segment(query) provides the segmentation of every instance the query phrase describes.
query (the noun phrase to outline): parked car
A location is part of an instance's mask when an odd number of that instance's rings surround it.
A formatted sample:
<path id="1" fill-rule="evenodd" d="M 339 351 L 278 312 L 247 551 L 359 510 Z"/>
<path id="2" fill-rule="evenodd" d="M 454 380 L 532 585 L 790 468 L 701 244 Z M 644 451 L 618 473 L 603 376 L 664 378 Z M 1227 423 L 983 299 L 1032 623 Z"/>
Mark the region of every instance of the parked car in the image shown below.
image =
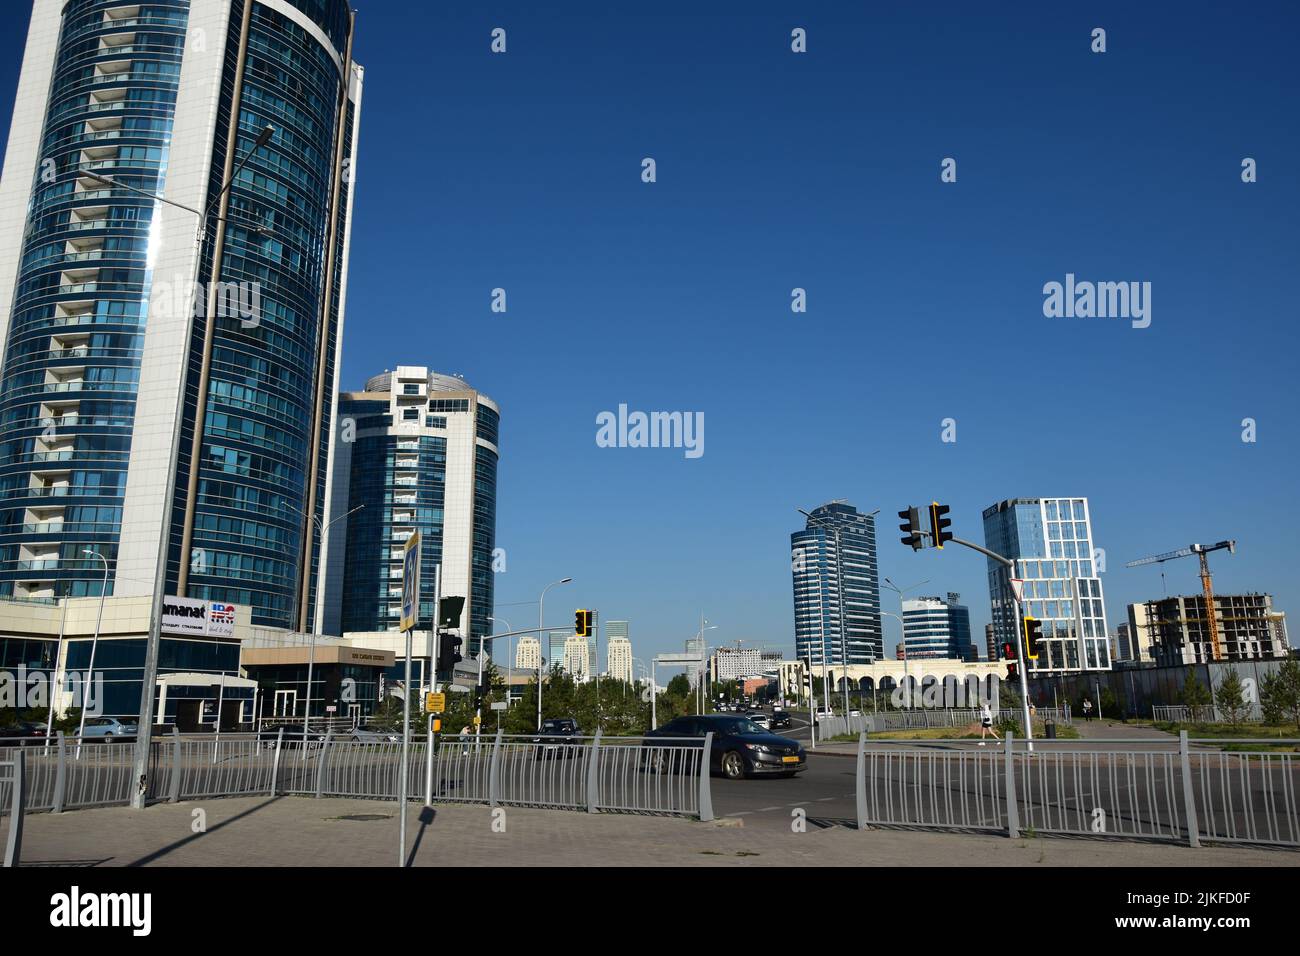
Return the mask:
<path id="1" fill-rule="evenodd" d="M 95 717 L 86 719 L 83 738 L 111 738 L 134 737 L 139 729 L 135 722 L 127 723 L 112 717 Z"/>
<path id="2" fill-rule="evenodd" d="M 849 717 L 861 717 L 863 713 L 859 710 L 855 709 L 849 711 Z"/>
<path id="3" fill-rule="evenodd" d="M 581 734 L 574 718 L 554 718 L 544 720 L 539 734 L 533 738 L 533 743 L 538 745 L 536 752 L 537 759 L 552 757 L 564 758 L 576 753 L 578 748 L 572 745 L 578 742 L 572 739 L 577 737 Z"/>
<path id="4" fill-rule="evenodd" d="M 21 720 L 14 725 L 0 727 L 0 746 L 24 746 L 37 743 L 44 743 L 46 736 L 46 725 L 31 721 Z"/>
<path id="5" fill-rule="evenodd" d="M 772 729 L 779 728 L 787 728 L 791 726 L 791 715 L 786 711 L 782 709 L 777 709 L 772 712 L 770 726 Z"/>
<path id="6" fill-rule="evenodd" d="M 648 750 L 646 768 L 656 772 L 668 772 L 683 764 L 673 759 L 672 748 L 701 747 L 704 736 L 711 731 L 714 735 L 710 755 L 710 770 L 731 779 L 740 779 L 747 776 L 770 775 L 792 777 L 806 768 L 806 752 L 797 741 L 775 735 L 749 718 L 729 715 L 705 715 L 677 718 L 645 735 L 650 741 L 663 744 Z"/>
<path id="7" fill-rule="evenodd" d="M 359 726 L 351 731 L 349 739 L 354 742 L 383 742 L 388 743 L 399 742 L 403 739 L 401 732 L 393 730 L 371 730 Z"/>
<path id="8" fill-rule="evenodd" d="M 815 717 L 818 722 L 835 716 L 833 711 L 829 710 L 821 710 L 816 713 Z"/>
<path id="9" fill-rule="evenodd" d="M 754 712 L 747 715 L 748 719 L 766 731 L 771 729 L 771 723 L 768 715 L 761 712 Z"/>

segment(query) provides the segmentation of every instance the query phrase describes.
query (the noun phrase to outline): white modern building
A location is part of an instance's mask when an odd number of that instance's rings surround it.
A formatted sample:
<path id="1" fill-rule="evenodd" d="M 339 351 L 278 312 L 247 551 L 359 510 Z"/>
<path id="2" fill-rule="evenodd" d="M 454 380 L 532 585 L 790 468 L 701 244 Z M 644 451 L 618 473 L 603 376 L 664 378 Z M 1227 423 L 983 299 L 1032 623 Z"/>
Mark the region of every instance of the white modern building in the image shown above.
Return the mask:
<path id="1" fill-rule="evenodd" d="M 399 629 L 404 543 L 417 530 L 421 533 L 420 620 L 425 627 L 432 621 L 439 567 L 442 595 L 466 598 L 458 625 L 468 657 L 477 653 L 480 641 L 489 637 L 494 591 L 495 528 L 499 406 L 458 377 L 432 372 L 426 366 L 399 366 L 368 379 L 364 391 L 343 393 L 338 397 L 337 432 L 330 483 L 330 506 L 325 544 L 326 585 L 322 594 L 322 617 L 329 632 L 395 630 Z"/>
<path id="2" fill-rule="evenodd" d="M 607 665 L 606 674 L 611 678 L 629 683 L 633 683 L 633 652 L 631 643 L 628 636 L 615 636 L 608 637 L 606 656 Z M 610 622 L 611 626 L 617 622 Z"/>
<path id="3" fill-rule="evenodd" d="M 745 647 L 738 644 L 734 646 L 717 648 L 709 660 L 709 669 L 713 681 L 742 680 L 746 678 L 760 677 L 775 670 L 782 661 L 782 654 L 778 652 L 765 651 L 757 647 Z"/>
<path id="4" fill-rule="evenodd" d="M 536 672 L 541 665 L 541 645 L 537 638 L 529 636 L 523 636 L 519 638 L 515 651 L 514 670 Z"/>
<path id="5" fill-rule="evenodd" d="M 592 673 L 589 668 L 590 664 L 590 642 L 587 638 L 574 634 L 568 637 L 565 643 L 563 655 L 563 669 L 577 681 L 585 681 Z"/>

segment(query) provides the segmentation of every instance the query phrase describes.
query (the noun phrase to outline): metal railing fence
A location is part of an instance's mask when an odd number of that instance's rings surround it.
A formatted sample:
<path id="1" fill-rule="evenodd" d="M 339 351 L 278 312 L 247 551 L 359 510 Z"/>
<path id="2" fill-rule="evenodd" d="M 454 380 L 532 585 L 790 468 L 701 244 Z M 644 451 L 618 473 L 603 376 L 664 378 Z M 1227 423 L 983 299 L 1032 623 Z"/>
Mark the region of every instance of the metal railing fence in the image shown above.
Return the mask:
<path id="1" fill-rule="evenodd" d="M 1201 841 L 1245 843 L 1300 848 L 1300 740 L 1197 740 L 1194 747 L 1184 731 L 1177 740 L 1034 740 L 1031 747 L 1010 733 L 1000 742 L 945 741 L 941 744 L 859 739 L 856 772 L 857 827 L 886 826 L 1004 832 L 1013 837 L 1028 833 L 1176 841 L 1199 847 Z M 1259 749 L 1228 750 L 1228 746 Z"/>
<path id="2" fill-rule="evenodd" d="M 1202 705 L 1152 705 L 1152 721 L 1159 722 L 1201 724 L 1228 723 L 1227 716 L 1214 704 Z M 1252 713 L 1249 708 L 1245 708 L 1236 718 L 1236 724 L 1258 724 L 1264 721 L 1261 713 Z"/>
<path id="3" fill-rule="evenodd" d="M 507 805 L 579 810 L 683 815 L 712 819 L 709 773 L 712 735 L 702 738 L 663 738 L 575 737 L 553 742 L 531 736 L 444 736 L 436 740 L 431 760 L 427 740 L 413 740 L 409 749 L 408 799 Z M 153 742 L 148 799 L 155 802 L 260 794 L 397 799 L 401 755 L 401 742 L 307 737 L 281 727 L 258 734 L 159 735 Z M 22 758 L 27 771 L 22 793 L 26 811 L 53 811 L 130 803 L 133 741 L 79 740 L 59 734 L 51 740 L 0 741 L 0 767 Z M 0 800 L 13 787 L 0 777 Z"/>

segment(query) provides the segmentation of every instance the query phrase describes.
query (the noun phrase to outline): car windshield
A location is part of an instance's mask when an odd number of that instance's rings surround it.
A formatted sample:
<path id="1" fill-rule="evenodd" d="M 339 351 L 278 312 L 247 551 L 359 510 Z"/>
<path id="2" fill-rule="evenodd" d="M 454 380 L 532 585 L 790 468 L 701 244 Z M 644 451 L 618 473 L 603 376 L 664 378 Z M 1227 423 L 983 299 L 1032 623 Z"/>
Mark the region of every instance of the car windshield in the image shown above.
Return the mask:
<path id="1" fill-rule="evenodd" d="M 570 725 L 566 722 L 560 721 L 545 721 L 543 724 L 543 730 L 552 732 L 561 731 L 566 731 L 570 729 Z"/>
<path id="2" fill-rule="evenodd" d="M 765 729 L 753 721 L 747 718 L 732 718 L 718 721 L 717 722 L 718 733 L 727 735 L 760 734 L 766 733 Z"/>

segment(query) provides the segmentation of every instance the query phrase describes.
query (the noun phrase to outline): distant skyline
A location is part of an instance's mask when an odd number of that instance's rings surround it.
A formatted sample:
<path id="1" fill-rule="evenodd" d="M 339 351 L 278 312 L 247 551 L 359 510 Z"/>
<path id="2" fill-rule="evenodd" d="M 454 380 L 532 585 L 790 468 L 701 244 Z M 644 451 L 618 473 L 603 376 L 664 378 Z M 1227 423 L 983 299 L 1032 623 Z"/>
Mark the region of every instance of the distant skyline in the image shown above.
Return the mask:
<path id="1" fill-rule="evenodd" d="M 496 610 L 517 628 L 537 626 L 536 596 L 552 580 L 574 578 L 546 594 L 547 627 L 564 630 L 578 607 L 632 623 L 636 657 L 679 651 L 707 616 L 712 647 L 736 639 L 793 652 L 789 538 L 807 511 L 838 497 L 876 516 L 879 575 L 930 594 L 963 593 L 977 635 L 990 618 L 985 560 L 961 548 L 914 553 L 897 541 L 895 512 L 936 499 L 951 505 L 954 533 L 982 543 L 982 509 L 1013 497 L 1088 497 L 1112 630 L 1129 604 L 1163 596 L 1199 593 L 1195 559 L 1128 570 L 1125 561 L 1198 543 L 1236 538 L 1238 553 L 1211 556 L 1216 592 L 1268 591 L 1280 611 L 1299 613 L 1294 533 L 1273 516 L 1291 513 L 1300 461 L 1295 389 L 1299 185 L 1289 163 L 1300 150 L 1295 6 L 1142 3 L 861 6 L 660 3 L 647 10 L 577 2 L 552 7 L 365 3 L 358 14 L 355 58 L 366 66 L 340 387 L 348 391 L 396 360 L 458 374 L 502 406 L 497 532 L 506 570 L 495 578 Z M 671 448 L 599 447 L 597 417 L 620 408 L 702 413 L 707 441 L 698 459 Z M 1046 317 L 1044 284 L 1077 280 L 1150 283 L 1149 328 L 1120 319 Z M 0 50 L 0 137 L 7 134 L 29 9 L 16 2 Z M 791 28 L 807 28 L 808 53 L 790 52 Z M 507 29 L 507 53 L 489 53 L 490 30 Z M 884 618 L 886 655 L 902 638 L 896 621 Z M 1107 29 L 1107 53 L 1090 53 L 1090 30 Z M 1258 182 L 1240 181 L 1244 157 L 1258 161 Z M 944 158 L 957 160 L 957 182 L 939 181 Z M 790 311 L 794 288 L 807 290 L 807 312 Z M 641 182 L 643 158 L 655 158 L 657 182 Z M 507 290 L 507 312 L 490 310 L 495 288 Z M 1242 442 L 1243 419 L 1255 421 L 1256 442 Z M 896 594 L 884 592 L 882 610 L 898 613 Z"/>

